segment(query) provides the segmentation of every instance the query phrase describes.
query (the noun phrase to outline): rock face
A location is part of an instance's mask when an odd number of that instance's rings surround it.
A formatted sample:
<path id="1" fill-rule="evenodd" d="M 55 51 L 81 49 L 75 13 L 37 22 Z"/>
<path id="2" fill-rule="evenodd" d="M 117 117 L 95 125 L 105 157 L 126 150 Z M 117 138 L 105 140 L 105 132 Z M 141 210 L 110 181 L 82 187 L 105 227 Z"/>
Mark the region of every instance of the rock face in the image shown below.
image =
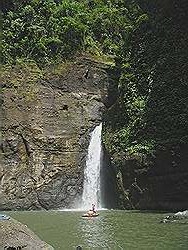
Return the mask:
<path id="1" fill-rule="evenodd" d="M 161 222 L 162 223 L 167 223 L 176 222 L 186 224 L 188 223 L 188 210 L 185 210 L 185 211 L 174 213 L 176 214 L 169 215 L 162 219 Z"/>
<path id="2" fill-rule="evenodd" d="M 138 163 L 136 158 L 127 160 L 124 167 L 121 172 L 122 173 L 121 178 L 118 179 L 119 187 L 119 191 L 124 198 L 122 203 L 124 207 L 128 208 L 145 209 L 168 210 L 175 211 L 185 209 L 188 207 L 188 202 L 186 198 L 188 194 L 187 185 L 188 187 L 188 177 L 187 168 L 188 156 L 186 153 L 188 149 L 187 145 L 179 145 L 168 149 L 158 150 L 155 155 L 155 158 L 151 159 L 149 167 L 143 165 L 143 168 L 139 167 L 138 169 Z"/>
<path id="3" fill-rule="evenodd" d="M 1 146 L 2 154 L 2 163 L 0 167 L 0 210 L 15 209 L 34 209 L 43 208 L 47 209 L 54 208 L 70 207 L 79 198 L 82 193 L 83 179 L 83 173 L 85 165 L 90 132 L 101 120 L 106 101 L 108 80 L 104 65 L 83 57 L 75 58 L 75 63 L 64 63 L 45 72 L 38 69 L 35 65 L 21 66 L 6 70 L 2 75 L 3 89 L 2 102 L 2 142 Z"/>
<path id="4" fill-rule="evenodd" d="M 33 249 L 40 250 L 38 249 L 45 250 L 53 250 L 53 247 L 52 247 L 38 238 L 38 236 L 33 233 L 28 227 L 13 219 L 11 219 L 7 221 L 0 221 L 0 249 L 12 249 L 10 250 L 22 249 L 35 250 Z"/>
<path id="5" fill-rule="evenodd" d="M 139 4 L 145 14 L 148 17 L 131 36 L 130 43 L 131 49 L 120 58 L 120 63 L 122 59 L 122 71 L 117 88 L 119 91 L 117 98 L 107 112 L 107 117 L 104 128 L 106 142 L 106 146 L 110 153 L 113 165 L 117 168 L 117 176 L 119 200 L 119 207 L 127 209 L 135 209 L 180 210 L 184 210 L 188 208 L 188 103 L 188 93 L 187 89 L 188 83 L 187 65 L 187 53 L 188 33 L 187 18 L 188 6 L 187 1 L 183 0 L 164 1 L 136 0 Z M 123 70 L 124 64 L 128 62 L 131 66 Z"/>

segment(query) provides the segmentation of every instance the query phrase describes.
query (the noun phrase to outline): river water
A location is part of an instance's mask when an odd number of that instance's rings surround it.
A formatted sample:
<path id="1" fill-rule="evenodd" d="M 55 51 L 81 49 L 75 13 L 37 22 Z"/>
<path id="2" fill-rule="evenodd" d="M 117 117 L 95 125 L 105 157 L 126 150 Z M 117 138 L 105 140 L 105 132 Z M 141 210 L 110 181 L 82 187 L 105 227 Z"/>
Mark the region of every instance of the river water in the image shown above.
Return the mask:
<path id="1" fill-rule="evenodd" d="M 173 250 L 188 249 L 188 224 L 178 223 L 160 223 L 160 220 L 168 214 L 160 213 L 156 213 L 132 211 L 103 210 L 105 211 L 100 211 L 99 217 L 93 218 L 82 218 L 81 216 L 83 212 L 77 211 L 43 211 L 11 212 L 5 213 L 10 215 L 14 218 L 25 224 L 37 234 L 42 239 L 54 247 L 54 249 L 69 250 L 76 249 L 76 246 L 81 245 L 83 250 L 88 249 L 93 249 L 100 250 L 105 249 L 116 250 L 120 249 L 127 250 L 137 249 L 150 250 Z"/>

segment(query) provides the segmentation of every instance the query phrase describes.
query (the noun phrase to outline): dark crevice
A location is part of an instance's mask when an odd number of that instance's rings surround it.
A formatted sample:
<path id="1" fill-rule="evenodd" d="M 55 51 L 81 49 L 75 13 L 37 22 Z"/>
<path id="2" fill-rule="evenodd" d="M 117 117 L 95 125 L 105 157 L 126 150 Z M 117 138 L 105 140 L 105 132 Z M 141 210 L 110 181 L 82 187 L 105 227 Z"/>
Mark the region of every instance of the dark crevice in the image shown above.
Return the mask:
<path id="1" fill-rule="evenodd" d="M 22 134 L 20 134 L 21 137 L 24 144 L 27 156 L 30 157 L 31 153 L 28 141 L 24 138 Z"/>

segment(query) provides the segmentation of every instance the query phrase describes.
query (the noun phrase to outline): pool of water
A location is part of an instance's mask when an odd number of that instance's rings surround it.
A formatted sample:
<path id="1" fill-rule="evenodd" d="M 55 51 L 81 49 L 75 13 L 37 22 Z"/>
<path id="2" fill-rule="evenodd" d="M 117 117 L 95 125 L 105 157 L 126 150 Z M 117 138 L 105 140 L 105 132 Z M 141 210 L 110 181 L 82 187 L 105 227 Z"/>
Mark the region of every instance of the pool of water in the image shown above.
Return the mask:
<path id="1" fill-rule="evenodd" d="M 43 211 L 11 212 L 5 213 L 25 224 L 37 234 L 42 239 L 54 247 L 54 249 L 70 250 L 75 249 L 79 244 L 83 249 L 105 249 L 116 250 L 120 249 L 127 250 L 137 249 L 150 250 L 150 249 L 173 250 L 188 249 L 188 224 L 178 223 L 160 223 L 160 220 L 167 214 L 132 211 L 126 211 L 107 210 L 101 211 L 99 217 L 93 218 L 82 218 L 81 216 L 83 212 L 79 211 Z"/>

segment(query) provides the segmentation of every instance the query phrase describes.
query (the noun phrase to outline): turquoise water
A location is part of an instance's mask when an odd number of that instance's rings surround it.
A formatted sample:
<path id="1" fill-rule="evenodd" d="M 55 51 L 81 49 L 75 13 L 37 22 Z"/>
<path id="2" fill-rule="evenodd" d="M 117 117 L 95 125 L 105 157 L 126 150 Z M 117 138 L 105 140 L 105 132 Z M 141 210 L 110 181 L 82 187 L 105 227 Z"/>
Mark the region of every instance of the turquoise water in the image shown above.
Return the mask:
<path id="1" fill-rule="evenodd" d="M 69 250 L 76 249 L 76 246 L 80 245 L 83 249 L 108 249 L 112 250 L 125 249 L 139 249 L 148 250 L 152 249 L 159 250 L 157 249 L 166 250 L 164 249 L 173 250 L 188 249 L 188 224 L 178 223 L 158 223 L 167 214 L 143 212 L 132 211 L 134 212 L 126 211 L 104 210 L 106 211 L 100 211 L 100 216 L 95 218 L 81 218 L 82 212 L 68 211 L 46 211 L 11 212 L 5 213 L 10 215 L 14 218 L 25 224 L 37 234 L 42 239 L 53 246 L 56 249 Z"/>

